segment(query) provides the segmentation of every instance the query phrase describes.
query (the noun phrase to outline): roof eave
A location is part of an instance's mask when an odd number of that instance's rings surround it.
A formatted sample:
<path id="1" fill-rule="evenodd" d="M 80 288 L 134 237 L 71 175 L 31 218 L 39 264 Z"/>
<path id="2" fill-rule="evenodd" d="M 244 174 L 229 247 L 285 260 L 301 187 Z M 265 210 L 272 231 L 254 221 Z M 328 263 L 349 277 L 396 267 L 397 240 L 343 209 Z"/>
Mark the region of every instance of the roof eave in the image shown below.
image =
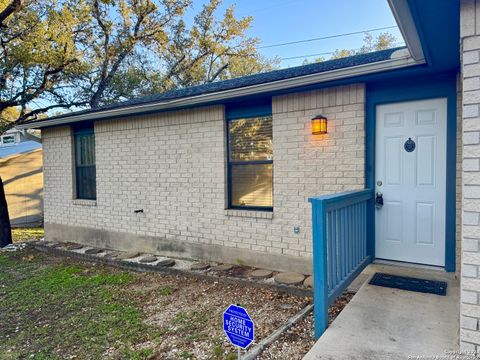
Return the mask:
<path id="1" fill-rule="evenodd" d="M 402 54 L 400 49 L 398 54 L 394 53 L 389 60 L 381 61 L 334 70 L 292 78 L 238 88 L 166 101 L 162 101 L 145 104 L 138 104 L 119 108 L 100 110 L 97 112 L 88 113 L 41 120 L 34 122 L 16 125 L 17 129 L 37 129 L 47 127 L 64 125 L 82 121 L 89 121 L 128 116 L 158 111 L 187 107 L 247 96 L 284 90 L 325 82 L 360 76 L 385 71 L 408 67 L 426 63 L 424 59 L 416 60 L 409 54 Z"/>
<path id="2" fill-rule="evenodd" d="M 399 28 L 402 35 L 413 59 L 417 61 L 426 61 L 428 58 L 428 54 L 425 54 L 418 29 L 411 10 L 407 0 L 388 0 L 389 5 Z"/>

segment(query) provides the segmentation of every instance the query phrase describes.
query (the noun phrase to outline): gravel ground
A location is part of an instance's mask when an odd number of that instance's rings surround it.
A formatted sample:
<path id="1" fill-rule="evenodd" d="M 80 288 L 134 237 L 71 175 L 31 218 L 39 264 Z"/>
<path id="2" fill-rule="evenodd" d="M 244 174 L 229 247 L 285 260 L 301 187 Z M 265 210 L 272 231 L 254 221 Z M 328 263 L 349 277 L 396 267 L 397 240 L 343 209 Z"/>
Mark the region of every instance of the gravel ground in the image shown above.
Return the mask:
<path id="1" fill-rule="evenodd" d="M 164 338 L 157 346 L 158 359 L 167 359 L 174 358 L 179 351 L 189 351 L 194 359 L 208 359 L 210 354 L 215 353 L 222 359 L 235 351 L 224 335 L 222 327 L 222 313 L 232 303 L 239 304 L 246 308 L 255 323 L 255 334 L 257 341 L 262 340 L 287 320 L 311 302 L 311 298 L 301 298 L 276 292 L 269 289 L 256 289 L 233 285 L 226 285 L 218 282 L 202 281 L 189 278 L 162 276 L 160 283 L 163 288 L 168 287 L 173 290 L 172 295 L 175 301 L 170 298 L 153 296 L 145 303 L 146 323 L 161 328 L 170 327 L 176 335 Z M 182 327 L 188 327 L 190 334 L 185 337 L 182 331 Z M 146 290 L 153 294 L 152 289 L 150 284 Z"/>
<path id="2" fill-rule="evenodd" d="M 291 360 L 302 359 L 305 355 L 315 343 L 314 334 L 314 328 L 313 311 L 308 316 L 289 329 L 275 342 L 265 349 L 261 355 L 256 359 L 261 360 L 269 360 L 286 359 Z M 349 302 L 354 295 L 354 292 L 344 292 L 329 309 L 329 325 Z"/>

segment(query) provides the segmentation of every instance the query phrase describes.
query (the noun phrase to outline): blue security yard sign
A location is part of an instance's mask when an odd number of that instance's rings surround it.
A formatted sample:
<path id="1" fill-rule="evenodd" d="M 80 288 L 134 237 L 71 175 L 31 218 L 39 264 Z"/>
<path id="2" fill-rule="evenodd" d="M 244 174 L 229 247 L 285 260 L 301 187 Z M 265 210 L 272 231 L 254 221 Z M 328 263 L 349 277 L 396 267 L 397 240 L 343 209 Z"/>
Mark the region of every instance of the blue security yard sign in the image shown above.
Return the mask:
<path id="1" fill-rule="evenodd" d="M 254 340 L 254 324 L 246 310 L 242 307 L 231 304 L 223 314 L 223 319 L 224 331 L 232 344 L 245 350 Z"/>

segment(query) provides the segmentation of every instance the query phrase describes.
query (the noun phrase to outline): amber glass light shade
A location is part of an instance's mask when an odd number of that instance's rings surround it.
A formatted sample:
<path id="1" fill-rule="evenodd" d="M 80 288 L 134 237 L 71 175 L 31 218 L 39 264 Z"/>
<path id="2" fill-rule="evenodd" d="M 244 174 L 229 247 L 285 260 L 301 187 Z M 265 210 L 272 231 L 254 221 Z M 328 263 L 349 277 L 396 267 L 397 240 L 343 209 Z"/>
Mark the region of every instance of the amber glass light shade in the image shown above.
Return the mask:
<path id="1" fill-rule="evenodd" d="M 326 134 L 327 132 L 327 118 L 323 116 L 319 115 L 320 116 L 317 116 L 311 120 L 312 124 L 312 134 L 315 135 L 322 134 Z"/>

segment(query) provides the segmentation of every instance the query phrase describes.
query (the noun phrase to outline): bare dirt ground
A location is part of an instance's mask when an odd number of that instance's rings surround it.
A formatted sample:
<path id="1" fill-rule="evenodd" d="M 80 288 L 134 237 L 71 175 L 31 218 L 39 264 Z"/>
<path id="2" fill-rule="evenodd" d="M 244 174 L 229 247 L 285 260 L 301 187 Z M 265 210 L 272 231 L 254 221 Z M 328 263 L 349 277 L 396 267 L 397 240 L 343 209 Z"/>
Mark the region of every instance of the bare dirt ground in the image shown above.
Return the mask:
<path id="1" fill-rule="evenodd" d="M 278 340 L 270 345 L 257 359 L 260 360 L 268 360 L 281 359 L 298 360 L 302 359 L 305 355 L 315 343 L 314 334 L 314 328 L 313 313 L 310 313 L 307 317 L 300 321 L 294 326 L 286 331 Z M 354 295 L 354 292 L 344 292 L 329 308 L 329 322 L 330 324 L 349 302 Z"/>
<path id="2" fill-rule="evenodd" d="M 260 341 L 313 300 L 289 295 L 270 289 L 249 288 L 242 285 L 228 285 L 212 280 L 201 280 L 188 277 L 133 272 L 62 257 L 55 257 L 29 249 L 10 253 L 0 252 L 0 359 L 30 358 L 35 359 L 236 359 L 236 351 L 229 343 L 222 330 L 222 312 L 232 303 L 244 306 L 255 322 L 256 341 Z M 266 349 L 259 359 L 301 359 L 313 344 L 313 319 L 311 314 L 288 331 L 277 341 Z M 349 301 L 348 295 L 344 300 L 340 299 L 332 309 L 332 317 Z"/>

